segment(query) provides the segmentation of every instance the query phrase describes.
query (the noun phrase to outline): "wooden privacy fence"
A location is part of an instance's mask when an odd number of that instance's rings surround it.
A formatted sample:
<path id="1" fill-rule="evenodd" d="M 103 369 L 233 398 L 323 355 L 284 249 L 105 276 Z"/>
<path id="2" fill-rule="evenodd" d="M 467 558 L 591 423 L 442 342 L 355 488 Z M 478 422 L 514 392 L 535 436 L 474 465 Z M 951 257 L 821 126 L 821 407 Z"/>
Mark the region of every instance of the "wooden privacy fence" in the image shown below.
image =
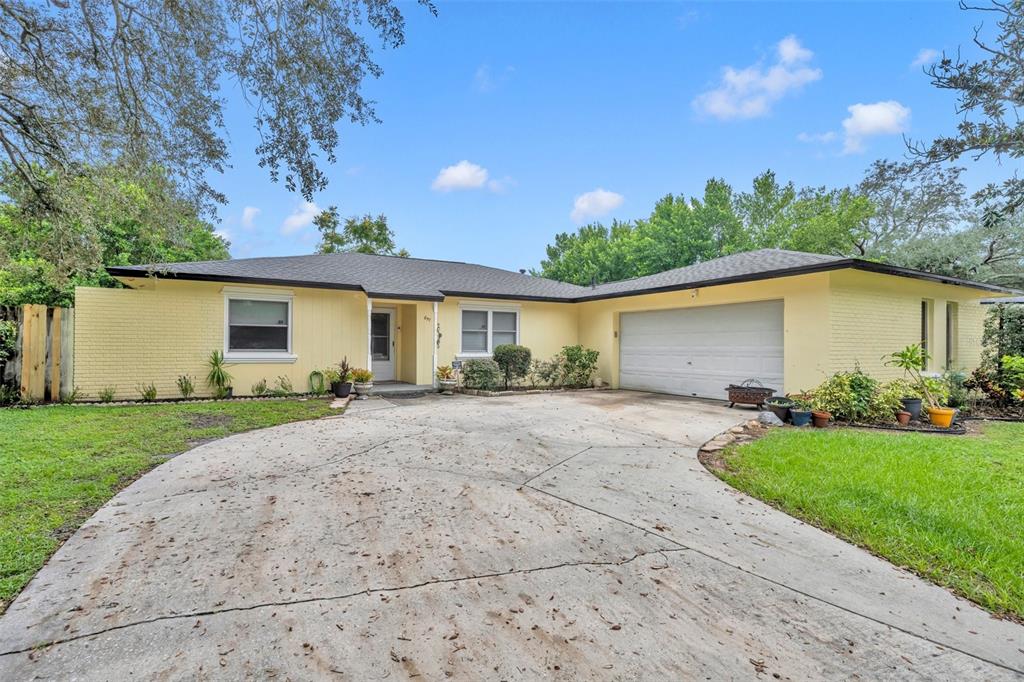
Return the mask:
<path id="1" fill-rule="evenodd" d="M 70 308 L 50 308 L 44 305 L 26 305 L 18 307 L 0 307 L 0 319 L 14 320 L 19 330 L 13 356 L 8 359 L 0 374 L 1 383 L 19 386 L 23 398 L 33 400 L 57 400 L 73 391 L 73 360 L 74 310 Z"/>

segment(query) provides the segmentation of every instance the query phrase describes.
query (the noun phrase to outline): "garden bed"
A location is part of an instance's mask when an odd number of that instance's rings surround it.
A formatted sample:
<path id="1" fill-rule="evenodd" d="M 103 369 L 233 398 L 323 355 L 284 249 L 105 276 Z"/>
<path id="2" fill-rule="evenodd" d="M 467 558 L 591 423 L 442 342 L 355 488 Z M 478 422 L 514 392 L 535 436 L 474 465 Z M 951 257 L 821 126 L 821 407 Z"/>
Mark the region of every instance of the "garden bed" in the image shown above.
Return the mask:
<path id="1" fill-rule="evenodd" d="M 834 426 L 862 429 L 917 433 L 931 433 L 945 435 L 964 435 L 969 431 L 961 421 L 956 421 L 949 427 L 938 427 L 926 422 L 913 422 L 905 426 L 898 423 L 889 424 L 846 422 L 834 422 Z"/>
<path id="2" fill-rule="evenodd" d="M 600 387 L 561 387 L 541 388 L 513 387 L 507 390 L 504 389 L 496 391 L 474 389 L 463 387 L 458 387 L 454 389 L 456 392 L 468 395 L 487 397 L 496 397 L 517 395 L 551 393 L 609 390 L 608 386 Z"/>
<path id="3" fill-rule="evenodd" d="M 100 400 L 86 400 L 71 402 L 19 402 L 1 409 L 25 409 L 50 408 L 59 406 L 72 407 L 106 407 L 129 406 L 146 406 L 184 404 L 198 404 L 285 400 L 305 400 L 334 398 L 333 394 L 318 394 L 307 393 L 299 394 L 255 396 L 241 396 L 225 398 L 160 398 L 149 401 L 141 400 L 118 400 L 105 402 Z"/>

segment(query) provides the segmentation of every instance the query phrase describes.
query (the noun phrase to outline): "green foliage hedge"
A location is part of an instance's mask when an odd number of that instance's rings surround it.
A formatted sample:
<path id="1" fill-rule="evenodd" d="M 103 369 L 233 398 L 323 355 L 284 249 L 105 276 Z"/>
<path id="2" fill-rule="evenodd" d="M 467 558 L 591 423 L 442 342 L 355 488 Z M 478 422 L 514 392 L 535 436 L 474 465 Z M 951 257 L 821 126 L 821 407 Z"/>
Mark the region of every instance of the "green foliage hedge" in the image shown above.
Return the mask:
<path id="1" fill-rule="evenodd" d="M 493 358 L 504 376 L 504 381 L 506 390 L 515 381 L 526 377 L 530 371 L 532 356 L 530 349 L 522 345 L 510 344 L 502 344 L 494 348 Z"/>
<path id="2" fill-rule="evenodd" d="M 463 383 L 469 389 L 493 391 L 500 386 L 502 375 L 498 365 L 493 359 L 475 359 L 465 361 L 462 368 Z"/>

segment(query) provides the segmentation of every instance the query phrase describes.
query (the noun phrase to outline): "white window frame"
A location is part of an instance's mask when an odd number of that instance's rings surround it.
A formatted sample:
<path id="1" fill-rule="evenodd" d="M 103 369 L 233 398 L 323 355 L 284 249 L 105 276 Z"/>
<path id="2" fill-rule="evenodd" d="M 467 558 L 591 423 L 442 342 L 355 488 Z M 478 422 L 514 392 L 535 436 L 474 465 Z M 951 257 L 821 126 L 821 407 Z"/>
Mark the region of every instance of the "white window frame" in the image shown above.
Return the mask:
<path id="1" fill-rule="evenodd" d="M 514 313 L 516 322 L 515 333 L 515 343 L 520 344 L 521 312 L 521 307 L 516 305 L 459 304 L 459 350 L 457 358 L 488 358 L 492 356 L 494 347 L 493 340 L 493 313 Z M 463 337 L 462 331 L 463 311 L 487 312 L 487 351 L 464 351 L 462 347 Z"/>
<path id="2" fill-rule="evenodd" d="M 226 361 L 234 363 L 294 363 L 298 357 L 292 352 L 293 346 L 293 295 L 292 291 L 275 292 L 256 289 L 246 289 L 225 287 L 222 291 L 224 299 L 223 353 Z M 230 336 L 230 303 L 233 300 L 287 302 L 287 351 L 269 351 L 259 350 L 251 351 L 229 350 Z"/>

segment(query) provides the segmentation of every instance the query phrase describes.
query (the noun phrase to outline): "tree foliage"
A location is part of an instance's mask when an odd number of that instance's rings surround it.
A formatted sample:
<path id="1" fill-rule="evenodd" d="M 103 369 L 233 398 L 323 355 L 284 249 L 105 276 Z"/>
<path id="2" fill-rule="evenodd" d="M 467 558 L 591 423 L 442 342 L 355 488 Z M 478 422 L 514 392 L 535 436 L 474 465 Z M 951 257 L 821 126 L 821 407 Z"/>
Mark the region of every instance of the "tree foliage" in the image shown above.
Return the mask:
<path id="1" fill-rule="evenodd" d="M 191 202 L 179 195 L 164 171 L 149 169 L 143 177 L 126 177 L 120 167 L 102 167 L 83 172 L 73 179 L 34 169 L 37 182 L 47 185 L 46 193 L 61 194 L 74 210 L 57 221 L 37 192 L 26 184 L 21 175 L 9 167 L 0 172 L 0 192 L 10 200 L 0 205 L 0 304 L 42 303 L 49 305 L 71 305 L 75 285 L 115 286 L 116 282 L 106 274 L 102 266 L 221 259 L 229 258 L 227 242 L 215 233 L 212 226 L 197 217 Z"/>
<path id="2" fill-rule="evenodd" d="M 1024 212 L 1012 215 L 983 210 L 970 201 L 960 177 L 963 169 L 883 161 L 874 162 L 858 185 L 851 188 L 808 187 L 797 189 L 793 183 L 780 183 L 770 170 L 754 178 L 750 192 L 736 192 L 720 179 L 708 181 L 702 199 L 668 195 L 657 202 L 649 218 L 629 222 L 614 222 L 609 229 L 599 224 L 586 225 L 574 233 L 559 233 L 536 274 L 581 285 L 614 281 L 652 274 L 751 249 L 773 248 L 860 258 L 1014 288 L 1024 288 Z"/>
<path id="3" fill-rule="evenodd" d="M 386 217 L 382 214 L 375 217 L 368 214 L 361 217 L 346 218 L 342 227 L 336 206 L 331 206 L 314 217 L 313 222 L 321 234 L 321 241 L 317 248 L 317 252 L 323 254 L 329 253 L 352 252 L 381 255 L 394 255 L 407 258 L 410 254 L 404 249 L 397 249 L 394 239 L 394 233 L 388 226 Z"/>
<path id="4" fill-rule="evenodd" d="M 956 161 L 965 156 L 976 160 L 987 155 L 1001 158 L 1018 159 L 1024 157 L 1024 119 L 1019 115 L 1024 103 L 1024 4 L 1021 0 L 994 0 L 985 6 L 972 6 L 961 1 L 961 9 L 976 11 L 996 29 L 994 37 L 983 38 L 984 22 L 974 30 L 973 43 L 983 53 L 984 59 L 973 61 L 962 58 L 959 51 L 954 55 L 943 54 L 940 60 L 926 69 L 935 87 L 956 93 L 957 101 L 955 112 L 959 120 L 955 132 L 937 138 L 929 144 L 917 143 L 911 145 L 911 150 L 920 162 L 934 166 Z M 1024 179 L 1015 174 L 1000 185 L 992 184 L 980 191 L 978 198 L 991 203 L 993 210 L 1005 215 L 1013 213 L 1024 204 Z"/>
<path id="5" fill-rule="evenodd" d="M 61 204 L 44 193 L 50 186 L 38 183 L 33 167 L 44 167 L 59 175 L 77 175 L 77 168 L 101 166 L 116 162 L 130 169 L 165 167 L 197 207 L 223 198 L 207 181 L 208 170 L 222 171 L 227 163 L 222 82 L 240 88 L 252 110 L 260 140 L 255 153 L 272 178 L 300 191 L 308 200 L 327 184 L 318 156 L 333 163 L 338 142 L 337 123 L 344 120 L 364 124 L 376 120 L 373 104 L 362 95 L 363 80 L 380 75 L 369 40 L 376 39 L 386 48 L 404 43 L 404 18 L 393 0 L 225 0 L 214 2 L 203 0 L 99 0 L 86 2 L 3 0 L 0 4 L 0 79 L 0 146 L 12 168 L 57 211 Z M 434 11 L 428 0 L 419 1 Z"/>

